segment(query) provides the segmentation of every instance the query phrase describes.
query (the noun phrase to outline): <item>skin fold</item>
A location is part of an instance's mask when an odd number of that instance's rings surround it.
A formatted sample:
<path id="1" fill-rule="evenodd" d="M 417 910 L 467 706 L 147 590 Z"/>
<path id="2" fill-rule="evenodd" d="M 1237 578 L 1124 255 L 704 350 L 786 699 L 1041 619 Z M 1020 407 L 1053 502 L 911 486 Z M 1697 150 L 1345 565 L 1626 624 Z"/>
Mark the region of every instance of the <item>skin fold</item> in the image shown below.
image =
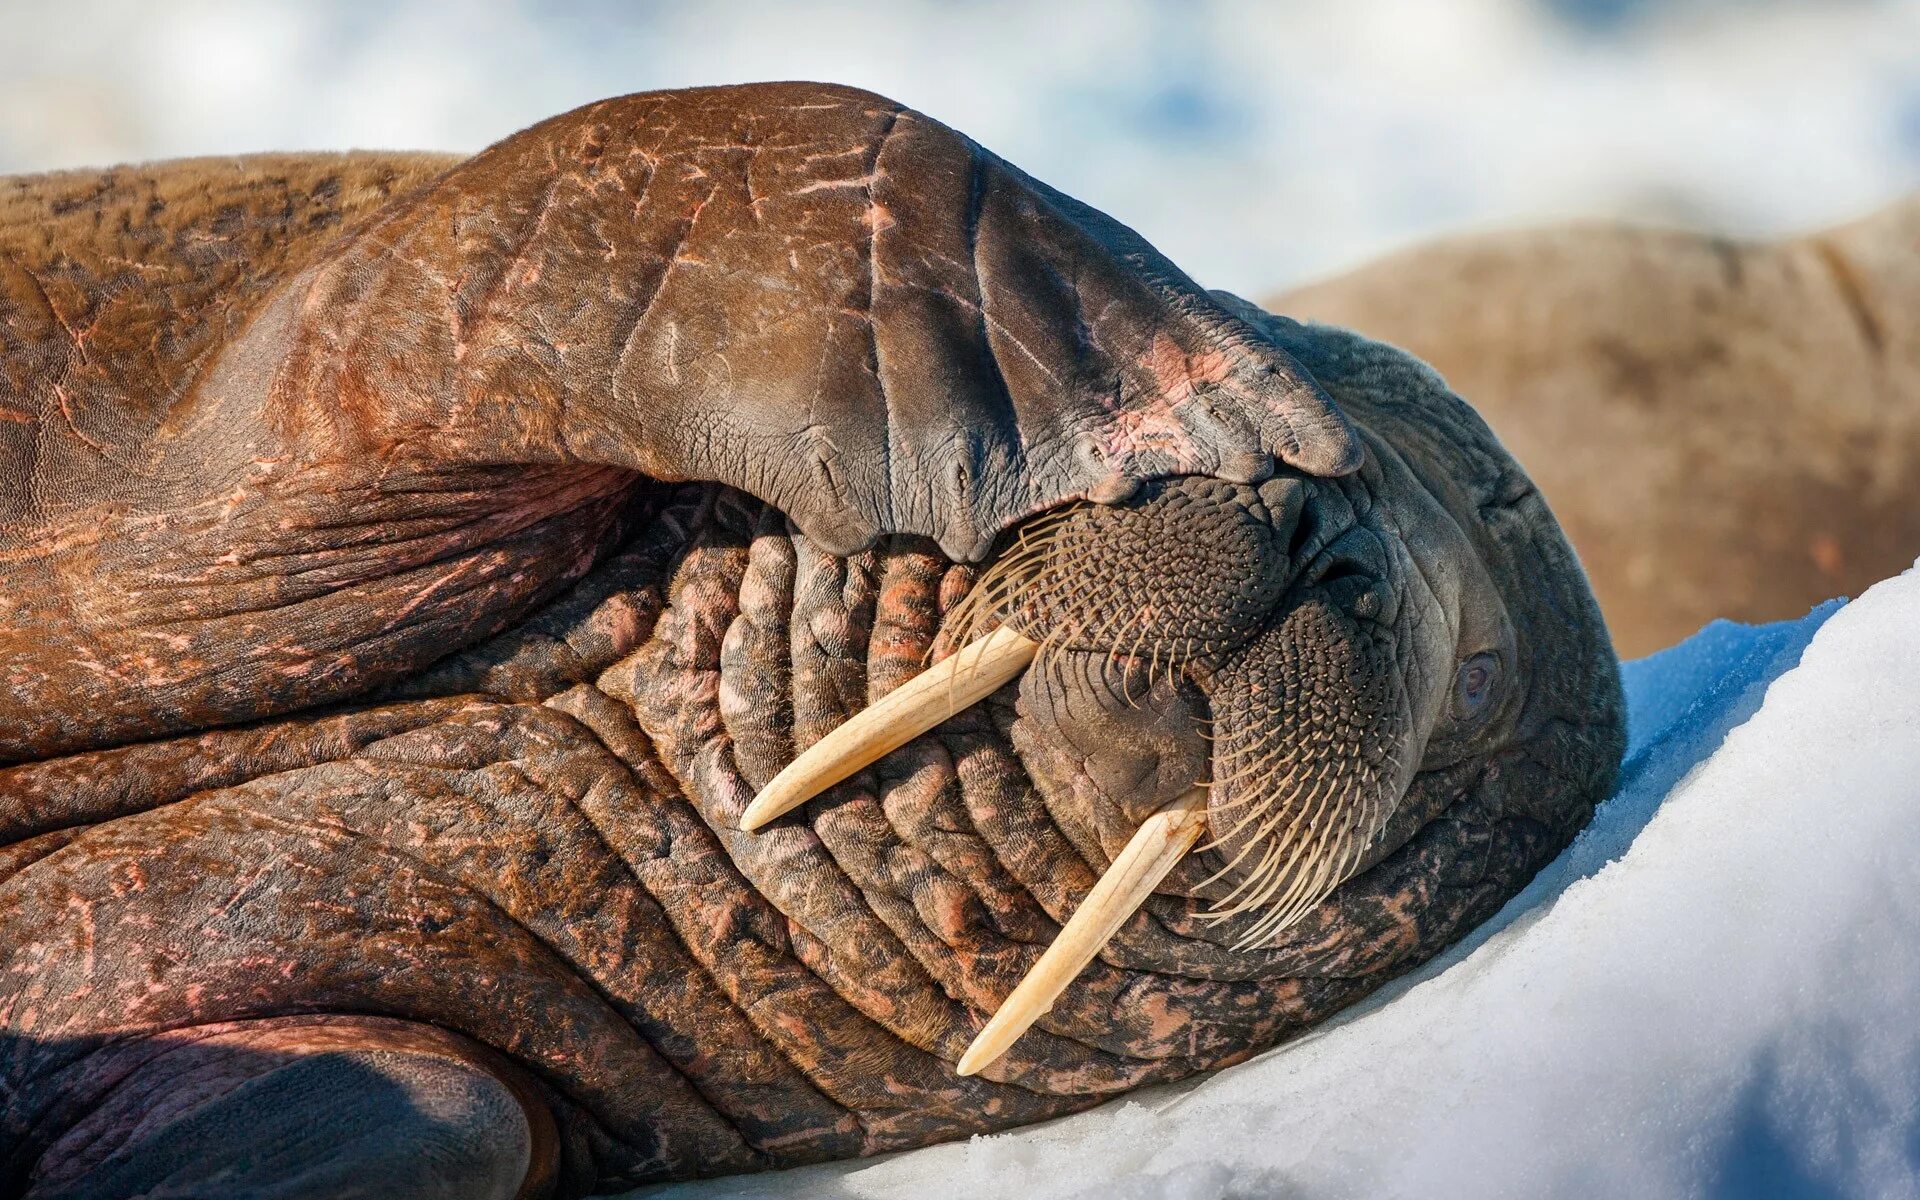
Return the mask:
<path id="1" fill-rule="evenodd" d="M 848 88 L 770 85 L 626 97 L 555 118 L 469 160 L 377 155 L 273 157 L 0 181 L 0 1196 L 551 1196 L 871 1154 L 1032 1122 L 1238 1060 L 1297 1033 L 1439 951 L 1507 900 L 1575 834 L 1610 787 L 1624 738 L 1617 668 L 1583 574 L 1536 490 L 1470 409 L 1413 358 L 1340 330 L 1300 325 L 1195 286 L 1134 236 L 919 115 Z M 1147 811 L 1209 779 L 1209 837 L 1007 1056 L 970 1078 L 952 1066 Z M 794 754 L 996 621 L 1043 643 L 1026 676 L 753 835 L 737 829 L 745 804 Z"/>
<path id="2" fill-rule="evenodd" d="M 422 654 L 496 631 L 578 577 L 615 533 L 615 512 L 636 477 L 723 481 L 776 504 L 824 547 L 850 553 L 884 531 L 933 536 L 954 558 L 977 559 L 1010 521 L 1078 496 L 1120 497 L 1141 477 L 1187 471 L 1255 481 L 1281 461 L 1312 472 L 1351 471 L 1360 452 L 1352 431 L 1305 374 L 1122 226 L 1037 184 L 946 128 L 869 94 L 804 84 L 628 96 L 554 118 L 451 168 L 332 239 L 343 197 L 406 186 L 402 167 L 353 159 L 285 178 L 280 165 L 187 165 L 155 181 L 32 179 L 13 185 L 52 220 L 9 226 L 7 369 L 21 373 L 5 427 L 12 470 L 0 485 L 12 589 L 5 671 L 25 716 L 0 732 L 0 756 L 45 755 L 353 696 L 417 669 Z M 358 610 L 403 605 L 411 618 L 378 640 L 360 637 Z M 551 521 L 571 540 L 566 552 L 508 553 L 512 538 L 542 540 Z M 251 238 L 271 243 L 261 274 L 247 266 Z M 256 219 L 295 227 L 278 235 L 244 234 Z M 223 285 L 206 304 L 199 258 Z M 188 615 L 192 631 L 145 632 Z M 166 190 L 190 192 L 175 217 Z"/>
<path id="3" fill-rule="evenodd" d="M 1360 329 L 1423 358 L 1474 403 L 1541 484 L 1588 570 L 1620 652 L 1630 658 L 1673 644 L 1717 617 L 1756 622 L 1795 618 L 1829 597 L 1853 594 L 1911 565 L 1920 545 L 1920 213 L 1920 197 L 1909 197 L 1858 221 L 1777 241 L 1752 241 L 1670 230 L 1579 224 L 1445 239 L 1271 298 L 1274 310 Z"/>

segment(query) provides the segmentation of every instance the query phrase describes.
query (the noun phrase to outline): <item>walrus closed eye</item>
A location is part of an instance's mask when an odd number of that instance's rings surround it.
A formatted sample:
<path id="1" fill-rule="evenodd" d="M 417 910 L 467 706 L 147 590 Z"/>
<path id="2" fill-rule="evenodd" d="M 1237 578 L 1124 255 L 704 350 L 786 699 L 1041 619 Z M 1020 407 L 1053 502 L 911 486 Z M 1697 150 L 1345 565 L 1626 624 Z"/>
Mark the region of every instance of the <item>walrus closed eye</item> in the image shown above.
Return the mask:
<path id="1" fill-rule="evenodd" d="M 1457 940 L 1565 846 L 1609 788 L 1623 744 L 1618 671 L 1580 568 L 1535 490 L 1471 411 L 1410 357 L 1340 330 L 1298 325 L 1197 287 L 1132 234 L 923 117 L 863 92 L 798 83 L 624 97 L 553 119 L 468 160 L 355 154 L 210 161 L 0 182 L 0 1035 L 0 1196 L 337 1196 L 378 1179 L 383 1196 L 561 1196 L 894 1150 L 1051 1118 L 1139 1086 L 1233 1063 L 1305 1029 Z"/>

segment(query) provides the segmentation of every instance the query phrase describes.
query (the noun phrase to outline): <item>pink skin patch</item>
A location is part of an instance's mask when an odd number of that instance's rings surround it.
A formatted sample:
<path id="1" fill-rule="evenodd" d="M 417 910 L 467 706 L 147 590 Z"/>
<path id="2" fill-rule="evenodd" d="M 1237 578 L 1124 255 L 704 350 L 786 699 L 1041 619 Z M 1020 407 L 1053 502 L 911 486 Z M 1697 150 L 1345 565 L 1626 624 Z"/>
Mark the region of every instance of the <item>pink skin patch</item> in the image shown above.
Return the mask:
<path id="1" fill-rule="evenodd" d="M 1166 334 L 1155 335 L 1148 363 L 1155 382 L 1156 396 L 1140 406 L 1114 411 L 1101 447 L 1111 461 L 1123 462 L 1146 453 L 1167 461 L 1171 469 L 1178 471 L 1199 469 L 1202 465 L 1199 449 L 1180 411 L 1195 399 L 1202 385 L 1220 384 L 1229 378 L 1234 364 L 1230 350 L 1212 349 L 1193 356 Z"/>

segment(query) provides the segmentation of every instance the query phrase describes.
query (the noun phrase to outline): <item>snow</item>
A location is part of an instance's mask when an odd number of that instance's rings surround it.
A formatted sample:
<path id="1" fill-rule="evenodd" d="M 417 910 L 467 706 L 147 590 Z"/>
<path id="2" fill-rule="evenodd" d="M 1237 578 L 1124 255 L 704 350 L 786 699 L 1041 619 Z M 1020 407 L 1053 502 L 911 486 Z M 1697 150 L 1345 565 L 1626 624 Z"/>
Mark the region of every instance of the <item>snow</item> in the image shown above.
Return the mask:
<path id="1" fill-rule="evenodd" d="M 1622 784 L 1579 840 L 1469 942 L 1307 1037 L 1199 1082 L 1133 1094 L 1093 1112 L 1027 1130 L 876 1160 L 664 1189 L 675 1200 L 742 1196 L 1183 1199 L 1223 1197 L 1920 1196 L 1920 637 L 1920 565 L 1844 606 L 1828 604 L 1799 621 L 1752 628 L 1719 621 L 1682 645 L 1626 666 L 1634 738 Z"/>

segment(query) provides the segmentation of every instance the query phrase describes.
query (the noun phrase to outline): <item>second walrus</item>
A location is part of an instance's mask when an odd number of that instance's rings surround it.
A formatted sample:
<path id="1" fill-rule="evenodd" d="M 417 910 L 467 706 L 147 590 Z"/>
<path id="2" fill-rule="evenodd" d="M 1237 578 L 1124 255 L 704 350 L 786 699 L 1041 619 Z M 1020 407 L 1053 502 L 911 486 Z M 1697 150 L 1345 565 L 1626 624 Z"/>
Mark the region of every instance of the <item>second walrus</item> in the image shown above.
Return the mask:
<path id="1" fill-rule="evenodd" d="M 1467 395 L 1540 483 L 1587 567 L 1621 654 L 1631 657 L 1672 645 L 1717 617 L 1757 622 L 1796 618 L 1833 595 L 1855 595 L 1912 565 L 1920 550 L 1920 195 L 1845 226 L 1769 243 L 1677 231 L 1588 224 L 1445 239 L 1272 299 L 1276 311 L 1353 327 L 1416 354 Z"/>

